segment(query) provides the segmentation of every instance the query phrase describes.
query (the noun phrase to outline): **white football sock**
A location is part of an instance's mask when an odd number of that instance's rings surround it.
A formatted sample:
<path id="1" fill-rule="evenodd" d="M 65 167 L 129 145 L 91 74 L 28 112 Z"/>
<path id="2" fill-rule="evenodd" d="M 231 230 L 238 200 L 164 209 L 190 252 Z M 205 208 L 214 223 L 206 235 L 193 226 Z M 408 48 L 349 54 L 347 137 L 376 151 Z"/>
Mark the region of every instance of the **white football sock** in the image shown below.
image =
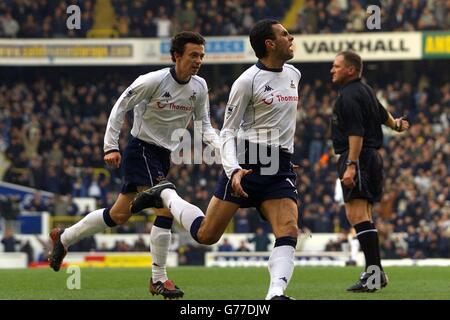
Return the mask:
<path id="1" fill-rule="evenodd" d="M 269 259 L 268 265 L 270 276 L 270 286 L 265 300 L 270 300 L 273 296 L 282 295 L 287 287 L 293 273 L 294 267 L 294 260 L 295 248 L 289 245 L 284 245 L 282 246 L 278 246 L 273 248 L 271 255 Z"/>
<path id="2" fill-rule="evenodd" d="M 171 213 L 177 222 L 186 230 L 190 232 L 191 225 L 194 220 L 199 217 L 204 217 L 203 212 L 197 207 L 191 204 L 184 200 L 177 194 L 175 190 L 171 189 L 164 189 L 161 193 L 161 197 L 163 201 L 164 206 L 169 209 Z"/>
<path id="3" fill-rule="evenodd" d="M 152 280 L 154 283 L 158 281 L 164 282 L 168 280 L 166 270 L 166 265 L 169 249 L 171 238 L 171 229 L 168 229 L 155 226 L 152 226 L 150 237 L 150 247 L 152 258 Z"/>
<path id="4" fill-rule="evenodd" d="M 61 242 L 66 248 L 86 237 L 93 235 L 102 231 L 108 227 L 104 220 L 103 216 L 104 208 L 93 211 L 84 217 L 84 218 L 75 224 L 70 227 L 65 229 L 61 236 Z"/>

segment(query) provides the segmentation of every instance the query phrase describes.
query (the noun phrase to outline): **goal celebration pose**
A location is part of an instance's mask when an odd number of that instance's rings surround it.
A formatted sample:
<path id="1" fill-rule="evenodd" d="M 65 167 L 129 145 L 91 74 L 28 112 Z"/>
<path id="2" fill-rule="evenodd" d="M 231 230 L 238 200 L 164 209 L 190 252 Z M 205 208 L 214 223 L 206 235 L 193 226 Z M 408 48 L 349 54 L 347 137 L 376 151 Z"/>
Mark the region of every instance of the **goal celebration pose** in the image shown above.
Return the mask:
<path id="1" fill-rule="evenodd" d="M 285 62 L 293 58 L 293 38 L 279 22 L 274 20 L 262 20 L 253 27 L 250 33 L 250 41 L 259 61 L 248 69 L 233 83 L 226 108 L 224 124 L 221 133 L 221 154 L 224 171 L 219 179 L 215 193 L 209 204 L 206 215 L 197 207 L 183 200 L 177 193 L 173 184 L 166 181 L 138 194 L 131 207 L 131 212 L 137 212 L 147 207 L 168 208 L 175 219 L 201 244 L 212 244 L 218 241 L 235 213 L 240 207 L 255 207 L 270 224 L 276 239 L 268 264 L 271 282 L 265 299 L 282 300 L 292 299 L 284 294 L 294 270 L 294 256 L 298 233 L 298 216 L 296 178 L 291 161 L 294 145 L 294 139 L 298 98 L 298 87 L 301 75 L 297 69 Z M 269 164 L 260 156 L 269 154 Z M 274 171 L 269 172 L 272 165 L 276 167 Z"/>

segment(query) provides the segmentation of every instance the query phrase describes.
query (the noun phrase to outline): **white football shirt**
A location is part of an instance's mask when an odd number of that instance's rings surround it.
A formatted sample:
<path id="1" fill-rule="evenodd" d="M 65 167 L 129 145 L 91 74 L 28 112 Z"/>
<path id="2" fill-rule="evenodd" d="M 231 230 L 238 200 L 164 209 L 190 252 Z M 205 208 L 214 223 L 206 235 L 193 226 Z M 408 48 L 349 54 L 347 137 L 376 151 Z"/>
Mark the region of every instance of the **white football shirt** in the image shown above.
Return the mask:
<path id="1" fill-rule="evenodd" d="M 240 168 L 236 154 L 236 137 L 255 143 L 279 147 L 290 153 L 294 152 L 294 139 L 296 120 L 296 114 L 298 102 L 298 87 L 301 76 L 300 71 L 291 65 L 285 63 L 281 69 L 269 69 L 259 62 L 245 71 L 234 83 L 231 89 L 229 99 L 226 107 L 224 124 L 220 133 L 222 162 L 226 175 L 230 178 L 233 171 Z M 272 134 L 261 134 L 268 131 Z"/>
<path id="2" fill-rule="evenodd" d="M 185 83 L 177 81 L 174 68 L 165 68 L 160 70 L 148 73 L 139 77 L 124 91 L 115 104 L 110 114 L 104 138 L 104 152 L 119 150 L 118 140 L 126 112 L 134 108 L 134 120 L 131 133 L 134 137 L 149 143 L 174 151 L 180 143 L 179 138 L 172 142 L 171 135 L 177 129 L 185 129 L 193 116 L 195 120 L 201 120 L 202 124 L 203 141 L 216 148 L 220 148 L 219 137 L 210 124 L 208 91 L 206 81 L 197 75 L 193 76 Z"/>

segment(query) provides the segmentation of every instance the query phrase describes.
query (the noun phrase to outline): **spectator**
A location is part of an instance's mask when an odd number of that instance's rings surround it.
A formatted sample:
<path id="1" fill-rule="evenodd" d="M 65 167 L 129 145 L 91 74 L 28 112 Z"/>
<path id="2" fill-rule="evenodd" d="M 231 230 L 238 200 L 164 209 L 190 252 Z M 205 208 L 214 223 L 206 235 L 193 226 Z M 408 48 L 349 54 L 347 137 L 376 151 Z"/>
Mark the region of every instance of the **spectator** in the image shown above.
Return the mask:
<path id="1" fill-rule="evenodd" d="M 42 198 L 42 194 L 40 191 L 36 191 L 34 194 L 33 198 L 30 203 L 26 204 L 24 207 L 25 210 L 30 211 L 35 211 L 39 212 L 48 211 L 49 207 L 45 200 Z"/>
<path id="2" fill-rule="evenodd" d="M 234 218 L 234 232 L 237 233 L 249 233 L 250 231 L 250 226 L 248 218 L 248 210 L 246 209 L 240 209 L 237 213 L 237 214 Z"/>
<path id="3" fill-rule="evenodd" d="M 250 250 L 246 243 L 246 241 L 242 240 L 240 243 L 239 247 L 236 250 L 236 251 L 241 252 L 249 252 Z"/>
<path id="4" fill-rule="evenodd" d="M 147 246 L 143 237 L 141 236 L 139 236 L 139 237 L 135 242 L 133 246 L 133 250 L 135 251 L 142 252 L 146 252 L 150 251 L 150 250 L 149 246 Z"/>
<path id="5" fill-rule="evenodd" d="M 14 226 L 14 222 L 20 214 L 20 210 L 19 205 L 20 207 L 19 198 L 16 196 L 11 196 L 7 195 L 7 196 L 0 195 L 0 209 L 1 217 L 5 220 L 6 228 L 10 228 Z"/>
<path id="6" fill-rule="evenodd" d="M 268 235 L 264 230 L 262 227 L 258 227 L 254 236 L 254 237 L 248 239 L 249 244 L 250 243 L 255 243 L 255 251 L 259 252 L 263 252 L 268 251 L 268 247 L 271 243 L 271 241 Z"/>
<path id="7" fill-rule="evenodd" d="M 219 245 L 218 250 L 218 251 L 223 252 L 230 252 L 234 251 L 234 249 L 232 245 L 229 242 L 228 238 L 224 238 L 222 244 Z"/>
<path id="8" fill-rule="evenodd" d="M 0 16 L 0 26 L 3 31 L 3 35 L 6 37 L 12 38 L 16 38 L 17 35 L 20 29 L 19 23 L 13 18 L 10 11 L 6 11 L 6 13 L 2 16 Z"/>
<path id="9" fill-rule="evenodd" d="M 31 245 L 29 240 L 28 240 L 21 246 L 20 251 L 26 253 L 27 257 L 27 265 L 30 265 L 34 260 L 34 250 L 32 246 Z"/>
<path id="10" fill-rule="evenodd" d="M 97 245 L 96 246 L 96 241 L 94 236 L 92 236 L 84 238 L 72 246 L 70 247 L 70 251 L 73 252 L 87 252 L 96 251 Z M 119 250 L 116 251 L 130 251 L 128 250 L 122 250 L 122 247 L 119 246 Z"/>
<path id="11" fill-rule="evenodd" d="M 20 242 L 19 240 L 15 238 L 14 233 L 12 229 L 7 228 L 5 231 L 3 238 L 1 241 L 2 245 L 3 243 L 4 252 L 16 252 L 16 245 L 20 244 Z"/>
<path id="12" fill-rule="evenodd" d="M 69 194 L 68 194 L 65 196 L 68 208 L 67 210 L 67 214 L 71 216 L 74 216 L 79 215 L 80 211 L 78 206 L 73 200 L 72 196 Z"/>

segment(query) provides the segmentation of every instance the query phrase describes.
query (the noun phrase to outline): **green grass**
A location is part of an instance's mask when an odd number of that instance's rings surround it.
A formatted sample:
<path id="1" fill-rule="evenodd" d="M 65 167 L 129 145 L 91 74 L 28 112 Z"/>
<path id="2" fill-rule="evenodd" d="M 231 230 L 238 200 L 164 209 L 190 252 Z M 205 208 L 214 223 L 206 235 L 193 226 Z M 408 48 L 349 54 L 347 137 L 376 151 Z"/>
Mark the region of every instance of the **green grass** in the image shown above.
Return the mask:
<path id="1" fill-rule="evenodd" d="M 371 294 L 348 293 L 344 290 L 356 281 L 361 269 L 354 267 L 297 267 L 286 293 L 300 300 L 409 300 L 422 299 L 427 300 L 450 299 L 450 268 L 440 267 L 390 267 L 385 269 L 390 279 L 389 285 L 382 290 Z M 70 275 L 63 268 L 58 274 L 48 269 L 34 269 L 0 270 L 0 299 L 147 299 L 163 299 L 159 296 L 152 297 L 148 292 L 149 269 L 83 268 L 81 272 L 81 290 L 67 290 L 66 281 Z M 195 267 L 168 268 L 169 275 L 185 293 L 184 299 L 195 300 L 251 300 L 264 298 L 268 287 L 269 277 L 267 268 L 217 268 Z"/>

